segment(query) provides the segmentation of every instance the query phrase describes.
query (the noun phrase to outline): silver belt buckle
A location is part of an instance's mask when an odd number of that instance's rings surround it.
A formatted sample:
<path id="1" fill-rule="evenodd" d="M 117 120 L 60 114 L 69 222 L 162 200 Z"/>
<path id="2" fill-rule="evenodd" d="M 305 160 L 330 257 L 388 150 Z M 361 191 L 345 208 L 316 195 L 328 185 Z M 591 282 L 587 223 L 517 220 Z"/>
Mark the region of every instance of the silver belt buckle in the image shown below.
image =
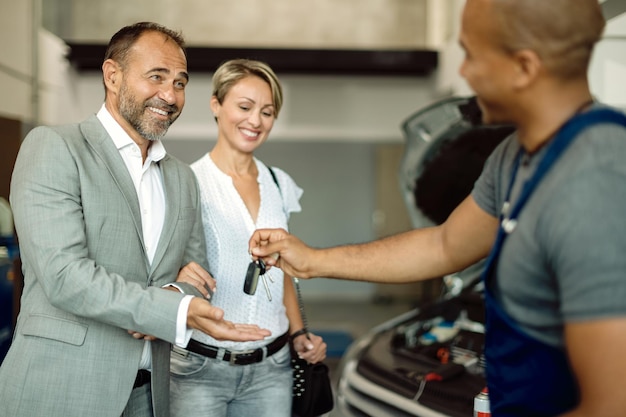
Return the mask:
<path id="1" fill-rule="evenodd" d="M 183 358 L 185 358 L 189 356 L 189 351 L 186 350 L 175 345 L 172 345 L 172 347 L 171 351 L 179 356 Z"/>
<path id="2" fill-rule="evenodd" d="M 238 356 L 243 355 L 249 354 L 253 353 L 256 349 L 249 349 L 251 350 L 233 352 L 233 351 L 230 352 L 230 356 L 229 363 L 232 365 L 236 365 L 236 360 Z"/>

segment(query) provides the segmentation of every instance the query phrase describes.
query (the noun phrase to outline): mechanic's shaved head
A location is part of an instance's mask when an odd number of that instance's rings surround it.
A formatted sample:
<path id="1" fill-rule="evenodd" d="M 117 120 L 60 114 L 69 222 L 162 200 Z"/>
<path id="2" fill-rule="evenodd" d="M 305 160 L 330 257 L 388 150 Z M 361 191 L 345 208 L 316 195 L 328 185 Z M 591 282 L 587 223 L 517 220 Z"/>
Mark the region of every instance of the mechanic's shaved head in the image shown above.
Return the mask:
<path id="1" fill-rule="evenodd" d="M 542 60 L 546 68 L 555 76 L 565 78 L 585 76 L 595 43 L 601 38 L 606 23 L 598 0 L 468 0 L 468 6 L 472 4 L 487 13 L 491 18 L 482 21 L 490 25 L 499 36 L 494 36 L 494 42 L 499 43 L 504 50 L 513 52 L 524 49 L 533 50 Z"/>

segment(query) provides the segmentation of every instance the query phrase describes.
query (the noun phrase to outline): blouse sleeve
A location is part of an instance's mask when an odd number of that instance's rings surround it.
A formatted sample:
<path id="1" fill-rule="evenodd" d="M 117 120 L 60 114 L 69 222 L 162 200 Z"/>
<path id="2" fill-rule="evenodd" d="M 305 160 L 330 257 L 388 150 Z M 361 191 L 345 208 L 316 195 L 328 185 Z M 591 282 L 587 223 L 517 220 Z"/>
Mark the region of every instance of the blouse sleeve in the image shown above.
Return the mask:
<path id="1" fill-rule="evenodd" d="M 303 193 L 303 191 L 287 173 L 280 168 L 272 167 L 273 171 L 274 171 L 279 185 L 285 211 L 288 214 L 301 211 L 301 206 L 299 201 Z"/>

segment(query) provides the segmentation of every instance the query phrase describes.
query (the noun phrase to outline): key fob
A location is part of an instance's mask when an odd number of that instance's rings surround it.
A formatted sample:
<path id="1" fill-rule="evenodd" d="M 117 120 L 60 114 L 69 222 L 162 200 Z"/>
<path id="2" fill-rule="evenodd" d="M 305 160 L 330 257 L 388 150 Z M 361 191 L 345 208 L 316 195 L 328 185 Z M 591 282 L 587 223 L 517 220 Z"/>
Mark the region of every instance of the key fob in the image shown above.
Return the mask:
<path id="1" fill-rule="evenodd" d="M 243 290 L 246 294 L 253 295 L 255 294 L 258 282 L 259 276 L 265 272 L 265 264 L 261 261 L 252 261 L 249 265 L 247 271 Z"/>

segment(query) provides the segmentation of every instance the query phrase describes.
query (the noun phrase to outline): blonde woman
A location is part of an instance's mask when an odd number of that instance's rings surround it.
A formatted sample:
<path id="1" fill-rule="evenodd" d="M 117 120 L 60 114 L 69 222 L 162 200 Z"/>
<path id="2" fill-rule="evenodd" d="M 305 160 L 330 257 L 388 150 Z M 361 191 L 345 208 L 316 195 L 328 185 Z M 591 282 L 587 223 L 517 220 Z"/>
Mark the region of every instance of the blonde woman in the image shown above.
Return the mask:
<path id="1" fill-rule="evenodd" d="M 260 325 L 273 333 L 263 341 L 241 343 L 217 340 L 202 332 L 194 332 L 186 349 L 176 349 L 172 352 L 171 379 L 172 416 L 269 417 L 291 416 L 292 375 L 289 346 L 290 341 L 302 357 L 313 363 L 325 359 L 326 346 L 321 337 L 306 332 L 299 311 L 292 279 L 276 267 L 259 279 L 256 291 L 244 292 L 244 282 L 251 259 L 248 250 L 248 239 L 258 227 L 287 227 L 290 213 L 301 211 L 299 200 L 303 192 L 288 174 L 278 168 L 271 169 L 255 157 L 254 153 L 268 138 L 283 103 L 282 88 L 273 70 L 263 62 L 240 59 L 224 62 L 213 75 L 213 89 L 210 105 L 218 127 L 218 139 L 213 149 L 191 165 L 201 189 L 202 214 L 211 275 L 217 280 L 217 289 L 211 301 L 213 305 L 224 308 L 226 320 Z"/>

